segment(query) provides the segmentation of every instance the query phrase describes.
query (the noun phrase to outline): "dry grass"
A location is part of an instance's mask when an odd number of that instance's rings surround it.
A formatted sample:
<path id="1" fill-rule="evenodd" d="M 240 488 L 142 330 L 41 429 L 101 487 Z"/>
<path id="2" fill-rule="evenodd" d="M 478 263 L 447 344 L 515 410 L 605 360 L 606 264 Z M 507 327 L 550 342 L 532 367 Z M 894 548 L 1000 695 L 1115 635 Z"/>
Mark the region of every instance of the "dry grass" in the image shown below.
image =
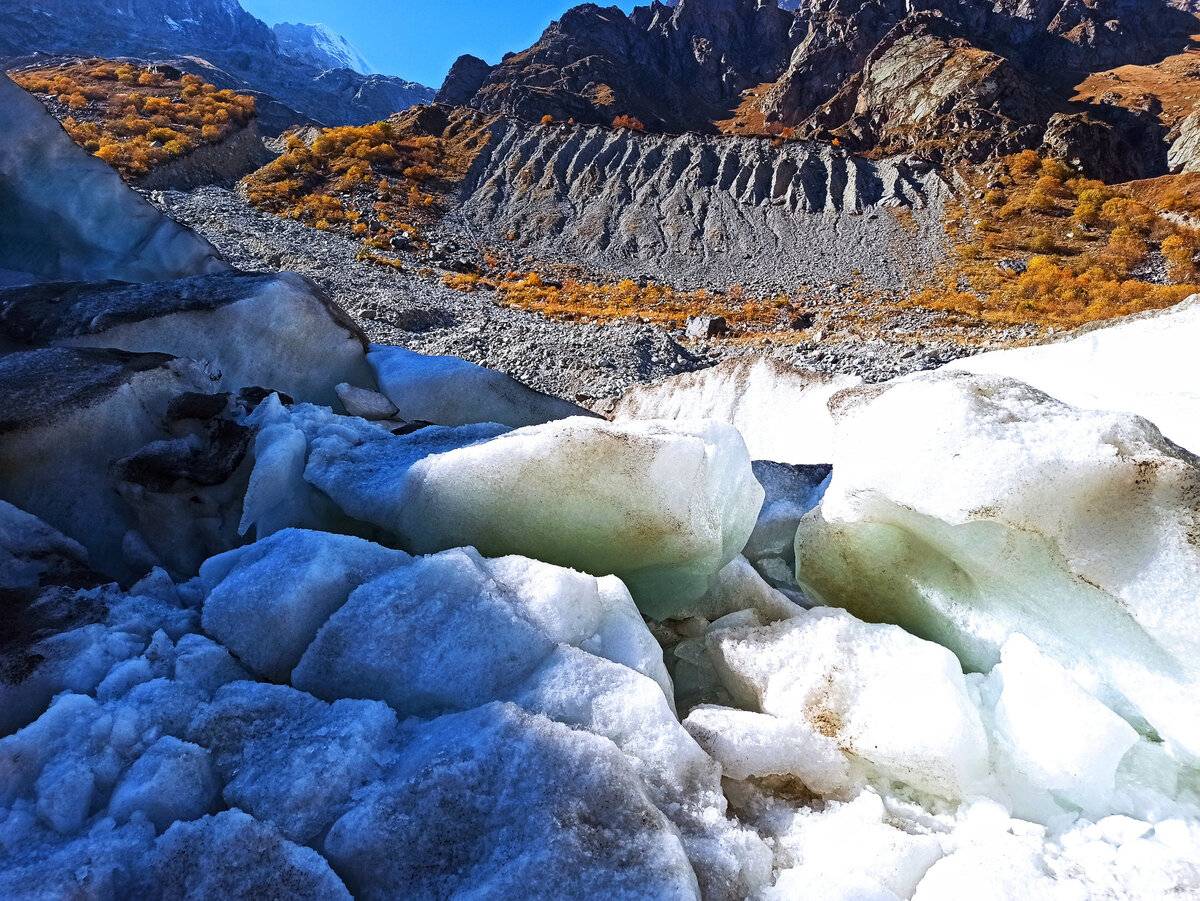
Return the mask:
<path id="1" fill-rule="evenodd" d="M 955 211 L 961 222 L 954 263 L 944 288 L 929 288 L 906 301 L 909 305 L 962 314 L 1000 325 L 1031 324 L 1065 328 L 1172 305 L 1200 290 L 1200 277 L 1192 258 L 1200 244 L 1200 234 L 1163 215 L 1166 210 L 1148 201 L 1147 192 L 1080 178 L 1059 162 L 1041 159 L 1029 151 L 1005 159 L 993 176 L 1000 183 L 985 190 L 983 198 Z M 1155 283 L 1142 273 L 1153 252 L 1161 253 L 1168 265 L 1169 283 Z"/>
<path id="2" fill-rule="evenodd" d="M 490 134 L 479 119 L 469 114 L 450 120 L 427 107 L 418 109 L 375 124 L 324 129 L 309 146 L 293 135 L 282 155 L 241 182 L 247 198 L 259 208 L 322 230 L 333 230 L 359 238 L 370 246 L 385 250 L 400 233 L 417 239 L 420 228 L 444 214 L 446 196 L 463 177 Z"/>
<path id="3" fill-rule="evenodd" d="M 1169 128 L 1188 115 L 1200 101 L 1200 51 L 1191 50 L 1167 58 L 1158 63 L 1150 65 L 1128 65 L 1092 74 L 1077 86 L 1073 100 L 1088 103 L 1096 103 L 1106 96 L 1123 107 L 1146 106 L 1156 101 L 1162 106 L 1158 117 Z"/>
<path id="4" fill-rule="evenodd" d="M 137 180 L 164 162 L 183 156 L 203 144 L 218 142 L 250 121 L 256 112 L 254 97 L 220 89 L 189 73 L 176 80 L 157 70 L 139 68 L 132 65 L 93 59 L 63 66 L 26 70 L 12 74 L 15 81 L 29 91 L 66 108 L 68 113 L 61 122 L 76 142 L 115 167 L 126 179 Z"/>
<path id="5" fill-rule="evenodd" d="M 743 92 L 740 103 L 729 118 L 713 123 L 721 133 L 729 135 L 782 137 L 788 139 L 794 136 L 794 129 L 766 120 L 762 107 L 762 98 L 774 86 L 774 82 L 766 82 Z"/>
<path id="6" fill-rule="evenodd" d="M 560 282 L 546 280 L 536 273 L 508 273 L 496 276 L 446 274 L 443 283 L 466 294 L 481 290 L 495 291 L 500 304 L 540 313 L 552 318 L 571 321 L 592 320 L 605 321 L 631 319 L 657 324 L 667 328 L 682 328 L 690 316 L 702 315 L 723 316 L 731 328 L 742 333 L 766 333 L 799 312 L 792 299 L 782 295 L 766 299 L 747 299 L 740 288 L 735 287 L 726 292 L 695 291 L 683 292 L 661 284 L 643 285 L 631 280 L 597 283 L 568 278 Z"/>

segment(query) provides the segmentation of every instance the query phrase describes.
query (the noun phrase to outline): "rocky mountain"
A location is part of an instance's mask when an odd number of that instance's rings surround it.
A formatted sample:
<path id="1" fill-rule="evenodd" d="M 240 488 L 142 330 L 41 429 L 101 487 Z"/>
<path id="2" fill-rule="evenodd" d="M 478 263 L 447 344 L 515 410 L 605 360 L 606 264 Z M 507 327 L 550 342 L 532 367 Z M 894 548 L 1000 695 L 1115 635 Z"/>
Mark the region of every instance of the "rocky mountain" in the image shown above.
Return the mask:
<path id="1" fill-rule="evenodd" d="M 291 57 L 303 60 L 322 69 L 348 69 L 362 75 L 369 75 L 374 71 L 360 51 L 344 37 L 323 24 L 277 23 L 271 27 L 278 41 L 281 52 Z"/>
<path id="2" fill-rule="evenodd" d="M 631 115 L 655 130 L 680 131 L 701 127 L 737 104 L 742 90 L 775 78 L 789 56 L 792 15 L 772 5 L 742 0 L 684 0 L 672 8 L 657 2 L 626 15 L 617 8 L 587 4 L 571 9 L 549 27 L 534 47 L 509 56 L 489 71 L 470 102 L 482 110 L 533 118 L 550 115 L 557 119 L 608 125 L 616 115 Z M 447 90 L 457 97 L 472 80 L 463 78 L 464 61 L 455 66 Z M 478 65 L 470 62 L 469 71 L 477 78 Z"/>
<path id="3" fill-rule="evenodd" d="M 297 47 L 294 31 L 284 41 L 265 23 L 246 12 L 235 0 L 128 0 L 99 4 L 78 0 L 45 0 L 34 5 L 13 0 L 0 0 L 0 60 L 24 58 L 34 53 L 95 55 L 106 57 L 132 56 L 144 59 L 194 57 L 206 61 L 239 80 L 239 86 L 265 92 L 310 117 L 326 124 L 365 123 L 433 98 L 433 90 L 397 77 L 363 74 L 348 68 L 331 68 L 314 47 L 311 34 Z"/>
<path id="4" fill-rule="evenodd" d="M 619 115 L 633 116 L 651 130 L 769 132 L 837 140 L 851 149 L 883 155 L 914 150 L 937 161 L 972 160 L 1042 145 L 1050 128 L 1049 150 L 1093 164 L 1097 175 L 1120 178 L 1142 177 L 1166 166 L 1154 110 L 1111 103 L 1071 103 L 1074 87 L 1092 73 L 1123 65 L 1153 63 L 1188 49 L 1196 18 L 1165 0 L 1101 0 L 1087 4 L 1045 0 L 806 0 L 783 9 L 757 0 L 680 0 L 671 7 L 657 2 L 625 14 L 589 4 L 574 8 L 548 28 L 537 43 L 486 70 L 477 60 L 460 59 L 443 88 L 443 99 L 533 119 L 543 116 L 606 124 Z"/>
<path id="5" fill-rule="evenodd" d="M 481 235 L 498 243 L 507 238 L 538 258 L 579 261 L 633 275 L 651 268 L 670 283 L 698 286 L 743 283 L 779 291 L 803 282 L 818 270 L 827 278 L 849 282 L 864 274 L 876 286 L 898 286 L 935 262 L 946 240 L 940 222 L 950 186 L 929 166 L 893 158 L 873 162 L 818 143 L 790 142 L 777 146 L 767 138 L 637 134 L 633 130 L 539 125 L 505 117 L 491 126 L 492 135 L 461 188 L 461 212 Z"/>

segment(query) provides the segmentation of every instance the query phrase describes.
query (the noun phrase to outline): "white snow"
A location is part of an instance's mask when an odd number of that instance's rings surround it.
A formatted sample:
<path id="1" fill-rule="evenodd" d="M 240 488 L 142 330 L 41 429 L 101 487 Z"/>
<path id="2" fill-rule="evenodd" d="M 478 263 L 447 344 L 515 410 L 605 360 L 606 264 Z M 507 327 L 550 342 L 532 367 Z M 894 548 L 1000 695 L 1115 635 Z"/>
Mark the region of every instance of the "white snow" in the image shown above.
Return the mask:
<path id="1" fill-rule="evenodd" d="M 712 368 L 671 377 L 650 385 L 634 386 L 618 402 L 612 414 L 618 421 L 632 419 L 712 419 L 734 425 L 742 434 L 753 459 L 795 464 L 820 464 L 833 462 L 832 423 L 828 408 L 829 399 L 837 392 L 861 384 L 861 378 L 846 376 L 831 377 L 796 368 L 764 356 L 726 361 Z"/>
<path id="2" fill-rule="evenodd" d="M 1014 377 L 1076 407 L 1138 414 L 1153 421 L 1168 439 L 1200 454 L 1200 388 L 1196 376 L 1195 349 L 1200 338 L 1200 297 L 1194 297 L 1165 311 L 1144 314 L 1086 330 L 1081 334 L 1044 345 L 990 352 L 952 362 L 946 369 Z"/>

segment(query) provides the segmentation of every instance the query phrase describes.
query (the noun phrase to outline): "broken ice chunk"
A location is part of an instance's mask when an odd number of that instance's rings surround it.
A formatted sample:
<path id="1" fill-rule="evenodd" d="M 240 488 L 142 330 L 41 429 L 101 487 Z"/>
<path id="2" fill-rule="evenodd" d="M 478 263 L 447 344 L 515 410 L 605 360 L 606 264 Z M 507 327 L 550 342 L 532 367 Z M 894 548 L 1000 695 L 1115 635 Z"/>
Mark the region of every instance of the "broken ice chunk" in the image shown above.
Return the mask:
<path id="1" fill-rule="evenodd" d="M 897 627 L 867 624 L 840 610 L 819 608 L 767 627 L 714 631 L 707 640 L 724 685 L 743 706 L 806 725 L 834 741 L 853 760 L 864 762 L 881 778 L 901 782 L 923 792 L 951 799 L 962 798 L 989 774 L 988 742 L 980 716 L 969 696 L 961 668 L 951 652 L 912 636 Z"/>
<path id="2" fill-rule="evenodd" d="M 399 417 L 409 421 L 420 421 L 448 426 L 490 422 L 516 427 L 538 424 L 574 416 L 593 416 L 591 412 L 575 404 L 537 391 L 503 373 L 485 368 L 458 357 L 425 355 L 400 347 L 373 345 L 367 358 L 377 377 L 382 392 L 398 410 Z"/>

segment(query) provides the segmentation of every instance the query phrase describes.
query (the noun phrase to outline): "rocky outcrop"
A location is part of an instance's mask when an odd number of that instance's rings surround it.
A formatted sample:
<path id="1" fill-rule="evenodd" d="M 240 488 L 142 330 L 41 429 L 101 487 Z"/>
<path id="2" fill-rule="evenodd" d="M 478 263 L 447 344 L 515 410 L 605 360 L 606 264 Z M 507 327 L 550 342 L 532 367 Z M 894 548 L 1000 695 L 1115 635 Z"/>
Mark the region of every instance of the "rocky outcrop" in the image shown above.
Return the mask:
<path id="1" fill-rule="evenodd" d="M 181 158 L 170 160 L 156 168 L 138 183 L 139 187 L 149 190 L 176 190 L 185 191 L 208 185 L 231 188 L 243 177 L 255 171 L 275 158 L 275 154 L 264 143 L 265 136 L 255 120 L 217 143 L 201 145 Z"/>
<path id="2" fill-rule="evenodd" d="M 168 218 L 125 186 L 114 169 L 77 146 L 41 104 L 6 77 L 0 74 L 0 187 L 0 285 L 43 281 L 119 279 L 138 283 L 228 270 L 210 244 Z"/>
<path id="3" fill-rule="evenodd" d="M 1186 117 L 1170 134 L 1171 142 L 1168 152 L 1168 164 L 1172 172 L 1200 172 L 1200 109 Z"/>
<path id="4" fill-rule="evenodd" d="M 880 284 L 895 283 L 914 266 L 914 244 L 936 253 L 941 243 L 940 209 L 947 185 L 928 168 L 899 158 L 873 162 L 827 146 L 753 138 L 645 135 L 596 127 L 540 127 L 505 118 L 493 125 L 493 138 L 477 160 L 463 188 L 463 214 L 486 235 L 514 240 L 544 260 L 565 256 L 633 270 L 647 260 L 666 270 L 676 269 L 685 281 L 740 282 L 751 268 L 784 285 L 822 277 L 852 279 L 867 257 Z"/>
<path id="5" fill-rule="evenodd" d="M 483 85 L 493 70 L 492 66 L 485 61 L 475 56 L 467 54 L 459 57 L 452 66 L 435 98 L 435 103 L 453 105 L 467 105 Z"/>
<path id="6" fill-rule="evenodd" d="M 368 76 L 346 69 L 329 70 L 327 66 L 289 53 L 268 25 L 246 12 L 235 0 L 130 0 L 99 4 L 83 0 L 49 0 L 34 7 L 16 0 L 0 0 L 0 61 L 35 53 L 99 55 L 105 57 L 132 56 L 156 59 L 175 56 L 194 56 L 218 67 L 238 79 L 237 87 L 264 91 L 306 115 L 330 125 L 364 123 L 385 118 L 392 113 L 432 99 L 433 89 L 391 76 Z"/>
<path id="7" fill-rule="evenodd" d="M 534 119 L 547 115 L 562 120 L 608 124 L 618 115 L 634 116 L 656 131 L 713 130 L 712 122 L 737 106 L 742 90 L 776 78 L 791 52 L 788 32 L 793 16 L 772 5 L 750 0 L 681 0 L 672 7 L 658 3 L 638 8 L 628 17 L 617 8 L 586 4 L 567 11 L 529 50 L 508 56 L 489 73 L 470 103 L 480 109 Z M 443 88 L 458 100 L 466 80 L 459 74 Z"/>
<path id="8" fill-rule="evenodd" d="M 1043 102 L 1021 71 L 1001 56 L 981 50 L 945 31 L 938 20 L 923 21 L 915 18 L 898 28 L 868 57 L 859 73 L 851 78 L 841 91 L 809 118 L 808 130 L 828 132 L 849 146 L 884 154 L 914 151 L 934 160 L 966 159 L 977 162 L 995 153 L 1015 152 L 1036 143 Z"/>
<path id="9" fill-rule="evenodd" d="M 1164 173 L 1168 166 L 1168 145 L 1164 139 L 1164 129 L 1153 116 L 1137 113 L 1110 105 L 1098 105 L 1084 113 L 1058 113 L 1051 117 L 1044 132 L 1041 151 L 1044 155 L 1064 160 L 1088 176 L 1112 183 L 1155 177 Z"/>
<path id="10" fill-rule="evenodd" d="M 1050 116 L 1069 112 L 1073 88 L 1085 74 L 1124 64 L 1152 62 L 1187 48 L 1196 19 L 1162 0 L 1102 0 L 1085 4 L 1046 0 L 821 0 L 788 3 L 786 9 L 752 0 L 684 0 L 669 6 L 656 2 L 626 15 L 589 4 L 570 10 L 533 45 L 489 70 L 465 59 L 444 88 L 444 100 L 525 118 L 607 123 L 617 115 L 631 115 L 652 131 L 714 131 L 716 126 L 745 133 L 791 129 L 798 137 L 832 140 L 874 156 L 913 152 L 937 162 L 977 161 L 1041 145 Z M 1125 123 L 1116 116 L 1096 114 L 1104 126 L 1060 123 L 1045 147 L 1064 155 L 1100 149 L 1099 171 L 1124 174 L 1162 170 L 1152 121 Z M 1137 155 L 1134 163 L 1116 161 L 1126 151 Z M 1140 123 L 1148 127 L 1146 136 L 1130 134 Z"/>

